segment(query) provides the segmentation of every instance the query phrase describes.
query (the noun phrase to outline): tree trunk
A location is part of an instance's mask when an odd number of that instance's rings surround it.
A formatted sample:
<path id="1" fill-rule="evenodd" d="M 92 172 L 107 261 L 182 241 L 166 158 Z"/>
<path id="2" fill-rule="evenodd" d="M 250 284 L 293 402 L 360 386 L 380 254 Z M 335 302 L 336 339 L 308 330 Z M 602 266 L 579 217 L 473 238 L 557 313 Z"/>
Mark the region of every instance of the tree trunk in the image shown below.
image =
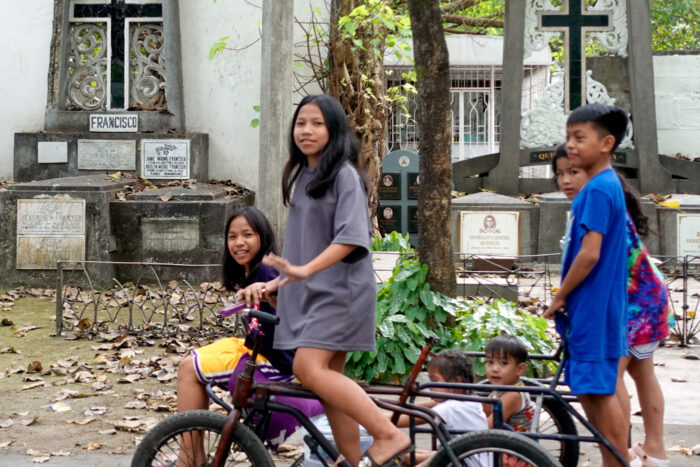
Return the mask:
<path id="1" fill-rule="evenodd" d="M 414 57 L 417 75 L 418 109 L 416 118 L 420 131 L 418 147 L 419 151 L 420 192 L 418 197 L 419 249 L 420 260 L 429 267 L 427 279 L 432 289 L 453 297 L 456 293 L 455 271 L 452 248 L 452 238 L 450 217 L 452 170 L 451 158 L 450 79 L 448 52 L 443 29 L 439 1 L 409 0 L 408 5 L 412 28 Z"/>
<path id="2" fill-rule="evenodd" d="M 376 215 L 379 202 L 377 191 L 377 186 L 381 171 L 381 164 L 386 151 L 386 125 L 388 106 L 386 101 L 385 76 L 382 58 L 375 53 L 376 45 L 369 44 L 371 40 L 384 37 L 384 33 L 375 25 L 368 21 L 360 25 L 354 38 L 342 39 L 338 33 L 338 18 L 349 14 L 356 6 L 366 3 L 362 0 L 333 0 L 331 7 L 331 33 L 329 55 L 329 93 L 338 99 L 348 115 L 351 127 L 356 131 L 362 142 L 359 164 L 367 171 L 368 181 L 368 203 L 374 231 L 379 232 Z M 362 40 L 363 48 L 356 47 L 352 39 Z M 383 51 L 384 45 L 382 39 L 378 47 Z"/>

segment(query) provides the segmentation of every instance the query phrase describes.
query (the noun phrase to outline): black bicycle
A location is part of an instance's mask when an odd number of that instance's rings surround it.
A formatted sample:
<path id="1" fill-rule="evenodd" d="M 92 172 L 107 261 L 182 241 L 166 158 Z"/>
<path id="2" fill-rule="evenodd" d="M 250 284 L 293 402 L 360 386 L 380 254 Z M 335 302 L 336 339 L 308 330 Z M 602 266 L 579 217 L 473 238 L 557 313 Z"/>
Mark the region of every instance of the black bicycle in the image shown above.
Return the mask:
<path id="1" fill-rule="evenodd" d="M 342 459 L 335 445 L 324 436 L 309 418 L 294 405 L 280 402 L 275 399 L 281 396 L 316 399 L 316 395 L 296 383 L 261 383 L 255 381 L 256 360 L 263 336 L 259 333 L 255 337 L 251 355 L 232 392 L 233 408 L 214 394 L 211 386 L 207 386 L 207 394 L 228 412 L 228 416 L 207 410 L 197 410 L 179 413 L 164 420 L 146 434 L 135 452 L 131 467 L 156 466 L 233 466 L 237 465 L 274 466 L 273 458 L 263 442 L 271 415 L 277 413 L 290 414 L 308 433 L 303 440 L 323 466 L 337 465 L 351 467 L 346 460 L 330 463 L 325 459 Z M 429 431 L 435 441 L 437 453 L 428 464 L 433 467 L 465 465 L 473 467 L 508 466 L 552 467 L 562 465 L 536 441 L 508 430 L 503 425 L 501 403 L 499 399 L 475 395 L 449 394 L 430 390 L 442 384 L 417 385 L 416 380 L 426 361 L 435 342 L 430 341 L 424 346 L 403 387 L 381 387 L 371 386 L 364 388 L 379 407 L 394 412 L 394 421 L 401 413 L 410 416 L 409 433 L 414 446 L 418 432 Z M 495 429 L 470 432 L 457 436 L 449 431 L 435 412 L 414 402 L 416 397 L 438 397 L 492 404 Z M 246 309 L 242 313 L 266 323 L 277 324 L 278 317 L 259 311 Z M 416 428 L 415 419 L 421 419 L 428 428 Z M 415 465 L 415 455 L 411 452 L 409 465 Z M 303 457 L 292 464 L 302 466 Z"/>

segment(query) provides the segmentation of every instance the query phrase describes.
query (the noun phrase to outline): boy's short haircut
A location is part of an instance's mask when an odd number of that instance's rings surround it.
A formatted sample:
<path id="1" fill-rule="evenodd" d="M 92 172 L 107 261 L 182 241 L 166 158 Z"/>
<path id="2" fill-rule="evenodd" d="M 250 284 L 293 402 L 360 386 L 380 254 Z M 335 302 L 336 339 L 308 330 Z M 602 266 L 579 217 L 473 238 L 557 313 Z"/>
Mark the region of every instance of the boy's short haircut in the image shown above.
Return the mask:
<path id="1" fill-rule="evenodd" d="M 428 362 L 428 369 L 433 368 L 448 382 L 474 383 L 474 378 L 471 361 L 465 353 L 456 349 L 448 349 L 440 352 L 432 359 Z"/>
<path id="2" fill-rule="evenodd" d="M 519 339 L 510 335 L 504 334 L 495 338 L 488 343 L 485 349 L 486 356 L 493 355 L 509 357 L 513 357 L 517 364 L 526 362 L 528 358 L 528 350 L 524 343 Z"/>
<path id="3" fill-rule="evenodd" d="M 622 141 L 626 133 L 628 124 L 628 117 L 624 110 L 619 107 L 597 103 L 586 105 L 579 107 L 572 111 L 567 120 L 567 126 L 579 123 L 590 122 L 599 133 L 602 138 L 610 133 L 615 139 L 615 144 L 611 151 L 614 151 Z"/>

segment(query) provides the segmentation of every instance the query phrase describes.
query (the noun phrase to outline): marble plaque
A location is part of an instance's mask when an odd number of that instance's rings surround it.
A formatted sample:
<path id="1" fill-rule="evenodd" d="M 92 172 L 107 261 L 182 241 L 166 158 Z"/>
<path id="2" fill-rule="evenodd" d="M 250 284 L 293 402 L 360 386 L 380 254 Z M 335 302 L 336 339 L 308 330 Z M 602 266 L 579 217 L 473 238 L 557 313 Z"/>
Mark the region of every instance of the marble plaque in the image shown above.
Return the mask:
<path id="1" fill-rule="evenodd" d="M 379 226 L 385 233 L 389 233 L 393 231 L 402 232 L 401 211 L 402 207 L 398 205 L 384 206 L 380 205 L 378 211 L 378 222 Z"/>
<path id="2" fill-rule="evenodd" d="M 408 234 L 419 234 L 418 211 L 418 206 L 408 206 Z"/>
<path id="3" fill-rule="evenodd" d="M 83 170 L 136 170 L 136 150 L 135 141 L 131 140 L 110 140 L 80 139 L 78 142 L 78 169 Z"/>
<path id="4" fill-rule="evenodd" d="M 380 182 L 377 188 L 377 192 L 380 200 L 401 200 L 401 173 L 381 173 Z"/>
<path id="5" fill-rule="evenodd" d="M 56 260 L 72 260 L 77 261 L 85 259 L 85 199 L 66 199 L 47 198 L 43 199 L 17 199 L 17 246 L 16 269 L 56 269 Z"/>
<path id="6" fill-rule="evenodd" d="M 142 219 L 142 238 L 144 251 L 155 252 L 182 252 L 200 248 L 200 236 L 199 219 L 190 218 L 152 218 L 152 219 Z"/>
<path id="7" fill-rule="evenodd" d="M 460 211 L 460 250 L 464 253 L 473 254 L 503 256 L 517 256 L 519 252 L 519 219 L 520 213 L 516 211 Z"/>
<path id="8" fill-rule="evenodd" d="M 420 187 L 420 175 L 414 172 L 412 173 L 408 173 L 408 200 L 418 200 L 418 194 Z"/>
<path id="9" fill-rule="evenodd" d="M 138 132 L 138 115 L 126 114 L 91 114 L 89 117 L 89 132 Z"/>
<path id="10" fill-rule="evenodd" d="M 38 142 L 37 152 L 38 156 L 38 164 L 55 163 L 67 163 L 68 159 L 68 155 L 67 142 L 63 141 L 52 141 L 48 142 Z"/>
<path id="11" fill-rule="evenodd" d="M 176 139 L 172 140 L 149 140 L 141 140 L 142 173 L 141 176 L 148 179 L 188 179 L 190 172 L 190 144 L 189 140 Z"/>
<path id="12" fill-rule="evenodd" d="M 700 214 L 677 214 L 677 256 L 700 256 Z"/>

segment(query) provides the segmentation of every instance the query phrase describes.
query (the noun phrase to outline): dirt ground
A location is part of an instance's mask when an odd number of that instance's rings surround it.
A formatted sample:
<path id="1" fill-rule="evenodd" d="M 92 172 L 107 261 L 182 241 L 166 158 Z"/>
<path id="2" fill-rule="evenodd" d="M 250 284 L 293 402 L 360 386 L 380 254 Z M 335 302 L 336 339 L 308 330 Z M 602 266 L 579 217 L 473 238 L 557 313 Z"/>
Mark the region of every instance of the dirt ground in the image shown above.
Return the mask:
<path id="1" fill-rule="evenodd" d="M 52 336 L 55 332 L 55 304 L 51 299 L 29 296 L 18 300 L 12 308 L 0 311 L 0 360 L 0 458 L 3 453 L 28 454 L 36 458 L 73 455 L 93 451 L 114 455 L 132 451 L 145 431 L 174 410 L 177 366 L 188 347 L 169 342 L 146 342 L 118 336 L 110 342 L 98 342 L 85 339 L 73 340 Z"/>
<path id="2" fill-rule="evenodd" d="M 13 307 L 0 302 L 0 437 L 0 467 L 30 466 L 39 463 L 56 466 L 88 465 L 128 466 L 136 446 L 145 432 L 176 409 L 175 386 L 177 365 L 190 348 L 207 342 L 155 341 L 118 336 L 104 343 L 85 339 L 75 340 L 52 337 L 55 330 L 55 304 L 48 294 L 42 298 L 29 295 L 15 301 Z M 700 443 L 700 399 L 694 396 L 700 392 L 700 347 L 681 348 L 671 346 L 659 349 L 657 371 L 666 399 L 666 443 L 673 466 L 697 465 L 698 456 L 688 457 L 681 452 Z M 582 447 L 581 465 L 600 465 L 597 450 L 590 445 Z M 644 435 L 640 417 L 634 416 L 633 440 L 640 441 Z M 291 465 L 290 461 L 278 460 L 277 465 Z M 633 410 L 638 410 L 638 404 L 633 399 Z M 298 436 L 289 441 L 299 444 Z"/>

